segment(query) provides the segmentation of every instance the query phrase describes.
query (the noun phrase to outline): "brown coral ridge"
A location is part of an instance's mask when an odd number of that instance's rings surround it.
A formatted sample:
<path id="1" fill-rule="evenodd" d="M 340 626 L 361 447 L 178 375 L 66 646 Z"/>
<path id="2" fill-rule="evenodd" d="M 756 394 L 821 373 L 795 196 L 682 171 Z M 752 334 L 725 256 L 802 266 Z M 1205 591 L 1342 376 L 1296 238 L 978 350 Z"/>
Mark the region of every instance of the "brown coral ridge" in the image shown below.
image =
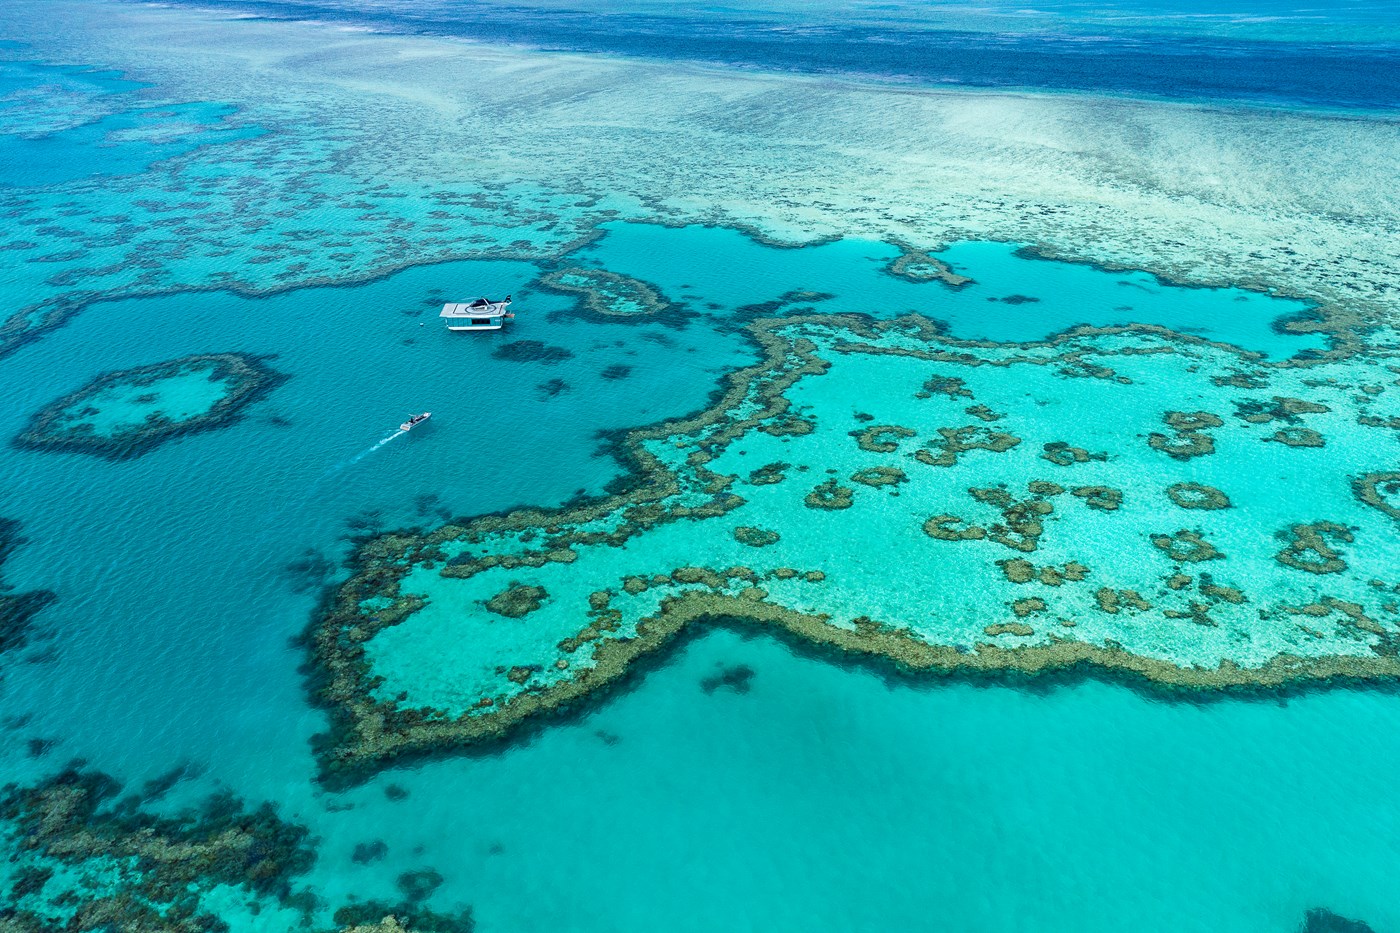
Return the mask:
<path id="1" fill-rule="evenodd" d="M 192 355 L 145 366 L 103 373 L 81 388 L 45 406 L 31 418 L 29 425 L 11 442 L 16 448 L 40 451 L 85 453 L 116 461 L 136 458 L 177 437 L 227 427 L 239 421 L 245 409 L 290 378 L 264 364 L 271 357 L 234 352 Z M 154 411 L 143 424 L 110 436 L 59 427 L 64 415 L 107 389 L 121 385 L 144 386 L 184 374 L 192 368 L 207 369 L 214 380 L 226 383 L 226 392 L 206 413 L 176 422 Z"/>
<path id="2" fill-rule="evenodd" d="M 1279 430 L 1269 437 L 1262 439 L 1263 441 L 1281 443 L 1287 446 L 1303 448 L 1321 448 L 1325 446 L 1325 439 L 1323 435 L 1315 430 L 1302 427 L 1287 427 Z"/>
<path id="3" fill-rule="evenodd" d="M 854 630 L 774 604 L 754 585 L 741 596 L 698 590 L 667 597 L 657 615 L 639 621 L 634 638 L 603 637 L 578 643 L 592 663 L 569 664 L 569 677 L 496 698 L 484 698 L 478 709 L 456 716 L 429 709 L 405 709 L 375 694 L 377 684 L 363 646 L 378 630 L 406 619 L 422 605 L 421 598 L 399 592 L 402 580 L 416 563 L 443 559 L 442 546 L 450 542 L 480 543 L 484 536 L 507 533 L 544 539 L 521 553 L 455 558 L 441 573 L 467 577 L 487 567 L 540 566 L 554 555 L 573 555 L 572 544 L 619 546 L 635 534 L 667 521 L 724 514 L 744 500 L 725 491 L 738 478 L 717 475 L 706 467 L 737 437 L 788 416 L 787 390 L 802 378 L 823 373 L 829 365 L 801 328 L 823 335 L 831 353 L 886 355 L 973 366 L 1042 365 L 1056 358 L 983 360 L 960 348 L 1008 345 L 950 339 L 926 319 L 911 316 L 878 323 L 862 316 L 813 316 L 754 321 L 746 327 L 761 353 L 760 362 L 729 375 L 710 408 L 686 418 L 612 435 L 615 456 L 631 471 L 628 480 L 610 487 L 607 496 L 578 501 L 556 510 L 525 509 L 450 524 L 424 534 L 389 534 L 362 541 L 352 559 L 352 577 L 331 595 L 307 632 L 309 691 L 331 716 L 331 730 L 314 742 L 323 782 L 336 787 L 360 782 L 396 760 L 503 741 L 528 724 L 594 700 L 644 658 L 652 658 L 692 622 L 754 626 L 804 646 L 847 658 L 890 663 L 904 671 L 966 674 L 980 679 L 1099 669 L 1172 691 L 1267 691 L 1342 680 L 1357 681 L 1400 677 L 1398 653 L 1307 658 L 1280 654 L 1260 667 L 1242 668 L 1228 661 L 1210 670 L 1134 655 L 1113 642 L 1097 645 L 1051 637 L 1050 643 L 1008 648 L 929 645 L 909 632 L 864 620 Z M 1151 342 L 1105 353 L 1172 353 L 1198 346 L 1220 347 L 1261 368 L 1313 365 L 1348 354 L 1339 348 L 1305 361 L 1263 362 L 1257 354 L 1159 328 L 1136 326 L 1082 329 L 1027 346 L 1064 347 L 1066 356 L 1086 353 L 1078 341 L 1098 335 L 1140 335 Z M 666 501 L 682 490 L 679 474 L 648 447 L 655 440 L 658 448 L 687 447 L 685 489 L 709 489 L 712 499 L 698 506 Z M 949 516 L 935 516 L 924 527 L 932 536 L 961 540 L 987 536 L 988 530 Z M 1028 525 L 1019 537 L 1007 522 L 1001 532 L 1016 550 L 1034 550 L 1034 532 L 1049 504 L 1043 500 L 1017 517 Z M 606 532 L 570 530 L 613 514 L 626 518 L 621 526 Z M 871 445 L 893 443 L 914 433 L 905 427 L 892 438 L 854 435 Z M 905 341 L 895 346 L 866 342 L 888 332 Z M 360 603 L 375 597 L 391 600 L 387 608 L 368 611 Z"/>
<path id="4" fill-rule="evenodd" d="M 48 590 L 36 590 L 19 593 L 10 592 L 0 575 L 0 654 L 21 649 L 28 644 L 35 616 L 56 599 L 56 594 Z M 13 550 L 24 542 L 19 533 L 19 523 L 11 519 L 0 519 L 0 572 Z"/>
<path id="5" fill-rule="evenodd" d="M 934 395 L 943 395 L 951 399 L 962 398 L 973 399 L 973 394 L 966 386 L 965 380 L 959 377 L 942 374 L 933 374 L 923 384 L 922 389 L 919 395 L 923 397 L 930 397 Z"/>
<path id="6" fill-rule="evenodd" d="M 663 599 L 659 612 L 640 621 L 634 638 L 597 640 L 591 650 L 592 667 L 578 669 L 573 677 L 508 698 L 483 714 L 433 718 L 372 701 L 356 710 L 355 732 L 328 736 L 317 747 L 324 782 L 333 788 L 354 785 L 393 763 L 452 750 L 495 745 L 542 718 L 567 713 L 625 683 L 629 675 L 646 673 L 645 658 L 659 664 L 663 652 L 679 636 L 712 625 L 733 625 L 763 631 L 848 661 L 892 665 L 901 672 L 993 678 L 1081 673 L 1095 668 L 1167 691 L 1193 695 L 1198 691 L 1242 691 L 1298 686 L 1334 680 L 1356 681 L 1400 677 L 1400 659 L 1394 656 L 1300 658 L 1282 654 L 1259 668 L 1242 669 L 1227 661 L 1216 668 L 1180 667 L 1167 661 L 1134 655 L 1120 648 L 1052 638 L 1049 644 L 1002 648 L 980 644 L 975 651 L 926 643 L 907 630 L 865 620 L 853 630 L 832 623 L 828 616 L 804 614 L 769 601 L 695 589 Z M 1019 616 L 1044 610 L 1044 600 L 1019 600 Z"/>
<path id="7" fill-rule="evenodd" d="M 9 784 L 0 795 L 0 819 L 12 825 L 13 861 L 19 864 L 2 916 L 19 933 L 60 930 L 159 930 L 168 933 L 212 933 L 229 927 L 203 904 L 205 894 L 218 885 L 240 889 L 251 899 L 271 900 L 309 914 L 315 899 L 292 886 L 316 861 L 306 828 L 283 820 L 270 803 L 250 810 L 230 795 L 211 796 L 200 808 L 172 816 L 157 816 L 143 809 L 139 796 L 120 797 L 121 786 L 111 777 L 75 766 L 30 788 Z M 87 882 L 83 876 L 87 868 L 99 869 L 99 882 Z M 51 884 L 57 870 L 65 869 L 62 883 Z"/>
<path id="8" fill-rule="evenodd" d="M 849 434 L 855 439 L 859 448 L 864 451 L 876 453 L 891 453 L 898 450 L 900 440 L 916 436 L 917 432 L 912 429 L 897 425 L 879 425 L 853 431 Z"/>
<path id="9" fill-rule="evenodd" d="M 780 539 L 779 532 L 752 526 L 737 526 L 733 533 L 735 540 L 744 545 L 755 548 L 767 547 L 777 543 Z"/>
<path id="10" fill-rule="evenodd" d="M 1093 461 L 1105 461 L 1109 458 L 1106 452 L 1090 452 L 1086 449 L 1074 446 L 1062 441 L 1044 443 L 1041 457 L 1059 466 L 1066 466 Z"/>

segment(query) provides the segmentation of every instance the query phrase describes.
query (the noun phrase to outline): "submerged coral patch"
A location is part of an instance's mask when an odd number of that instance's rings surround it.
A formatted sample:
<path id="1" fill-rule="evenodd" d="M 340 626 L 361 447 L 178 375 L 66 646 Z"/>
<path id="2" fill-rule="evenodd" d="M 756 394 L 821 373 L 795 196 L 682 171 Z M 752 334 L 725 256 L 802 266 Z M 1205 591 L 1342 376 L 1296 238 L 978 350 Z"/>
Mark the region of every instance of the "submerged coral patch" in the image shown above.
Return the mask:
<path id="1" fill-rule="evenodd" d="M 265 358 L 242 353 L 220 353 L 189 356 L 136 368 L 105 373 L 74 392 L 51 403 L 34 415 L 28 426 L 13 442 L 24 449 L 88 453 L 115 460 L 136 458 L 177 437 L 233 424 L 247 407 L 288 378 L 266 366 Z"/>

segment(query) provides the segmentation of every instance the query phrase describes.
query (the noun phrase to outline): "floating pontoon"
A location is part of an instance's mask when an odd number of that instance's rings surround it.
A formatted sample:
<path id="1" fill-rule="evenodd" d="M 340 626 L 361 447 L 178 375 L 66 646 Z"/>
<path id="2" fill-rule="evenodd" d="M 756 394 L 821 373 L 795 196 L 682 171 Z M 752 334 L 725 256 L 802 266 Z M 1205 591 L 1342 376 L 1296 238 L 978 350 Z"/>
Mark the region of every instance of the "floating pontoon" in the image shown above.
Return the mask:
<path id="1" fill-rule="evenodd" d="M 454 331 L 494 330 L 501 329 L 506 321 L 513 320 L 514 314 L 506 311 L 512 299 L 508 294 L 503 300 L 495 301 L 485 298 L 475 298 L 469 302 L 445 304 L 439 316 L 446 321 L 448 329 Z"/>

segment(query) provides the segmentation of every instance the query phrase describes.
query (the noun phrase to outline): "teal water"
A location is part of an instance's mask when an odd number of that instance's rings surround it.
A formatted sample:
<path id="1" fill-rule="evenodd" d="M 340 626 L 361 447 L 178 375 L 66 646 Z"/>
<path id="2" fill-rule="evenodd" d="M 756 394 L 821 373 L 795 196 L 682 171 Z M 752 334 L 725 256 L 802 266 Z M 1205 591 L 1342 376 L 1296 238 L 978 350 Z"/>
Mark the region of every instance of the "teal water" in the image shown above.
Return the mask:
<path id="1" fill-rule="evenodd" d="M 214 351 L 263 355 L 289 379 L 228 428 L 176 439 L 128 462 L 0 447 L 0 516 L 20 520 L 26 541 L 4 563 L 5 585 L 55 590 L 29 648 L 0 659 L 0 782 L 38 780 L 74 757 L 136 783 L 188 761 L 203 769 L 164 804 L 170 808 L 218 788 L 277 803 L 318 838 L 319 863 L 306 879 L 327 909 L 362 898 L 394 898 L 398 873 L 432 866 L 446 879 L 428 903 L 442 911 L 471 904 L 481 931 L 790 929 L 1291 931 L 1312 906 L 1399 930 L 1400 807 L 1386 790 L 1400 762 L 1400 701 L 1387 690 L 1335 689 L 1289 698 L 1174 702 L 1091 676 L 1027 688 L 889 676 L 734 629 L 699 632 L 589 707 L 552 719 L 496 749 L 389 769 L 362 786 L 335 793 L 317 786 L 309 740 L 327 721 L 307 700 L 300 636 L 360 534 L 596 495 L 623 473 L 601 434 L 698 411 L 729 373 L 757 358 L 740 325 L 795 290 L 829 294 L 779 306 L 889 318 L 916 312 L 943 323 L 952 338 L 1035 342 L 1078 325 L 1157 324 L 1283 360 L 1327 349 L 1322 337 L 1287 335 L 1276 324 L 1309 311 L 1311 303 L 1238 288 L 1179 288 L 1151 275 L 1027 257 L 1008 242 L 958 240 L 936 255 L 973 284 L 909 283 L 886 271 L 900 250 L 863 228 L 825 245 L 775 249 L 734 228 L 606 221 L 596 242 L 560 256 L 549 252 L 597 219 L 583 194 L 461 183 L 464 195 L 424 179 L 435 201 L 339 176 L 320 138 L 239 129 L 272 114 L 237 112 L 224 102 L 153 98 L 146 83 L 86 67 L 36 63 L 12 50 L 0 74 L 0 177 L 34 232 L 68 222 L 63 211 L 112 218 L 149 194 L 171 240 L 206 235 L 225 255 L 101 245 L 100 226 L 82 233 L 92 254 L 48 260 L 15 248 L 2 254 L 11 311 L 86 290 L 82 313 L 0 360 L 0 439 L 18 435 L 34 412 L 101 373 Z M 561 264 L 593 266 L 653 283 L 679 312 L 612 323 L 578 313 L 573 299 L 531 284 Z M 480 291 L 516 294 L 519 318 L 502 334 L 448 335 L 435 318 L 440 302 Z M 1201 479 L 1238 482 L 1262 509 L 1275 482 L 1241 446 L 1201 469 Z M 840 556 L 852 540 L 838 526 L 792 519 L 807 545 Z M 474 235 L 503 258 L 425 263 L 443 243 Z M 229 915 L 235 930 L 292 930 L 296 917 L 273 909 Z M 1286 451 L 1300 500 L 1308 494 L 1312 451 Z M 225 185 L 250 199 L 210 205 L 186 199 Z M 357 865 L 354 846 L 379 839 L 388 846 L 384 860 Z M 862 384 L 873 403 L 890 389 L 874 367 Z M 396 438 L 396 424 L 421 409 L 434 419 Z M 288 248 L 328 267 L 287 271 Z M 437 223 L 441 242 L 415 253 L 422 226 Z M 102 408 L 97 424 L 122 421 L 126 397 Z M 1399 463 L 1390 433 L 1367 456 Z M 295 208 L 269 221 L 259 206 L 283 197 Z M 255 284 L 262 298 L 216 289 L 230 281 Z M 514 353 L 501 349 L 528 339 L 554 351 Z M 1008 407 L 1034 380 L 1002 384 Z M 1239 531 L 1275 547 L 1263 526 Z M 747 667 L 734 686 L 712 679 Z"/>

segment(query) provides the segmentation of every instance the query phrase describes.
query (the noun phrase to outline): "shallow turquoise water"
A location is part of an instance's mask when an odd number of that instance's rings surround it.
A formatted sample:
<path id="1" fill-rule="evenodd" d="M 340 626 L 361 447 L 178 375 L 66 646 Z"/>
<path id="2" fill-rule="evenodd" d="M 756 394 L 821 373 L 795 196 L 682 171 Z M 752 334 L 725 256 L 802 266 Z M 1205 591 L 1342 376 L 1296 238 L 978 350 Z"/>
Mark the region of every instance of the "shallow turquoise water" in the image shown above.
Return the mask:
<path id="1" fill-rule="evenodd" d="M 504 749 L 394 769 L 343 795 L 318 789 L 307 741 L 326 721 L 307 704 L 295 639 L 312 616 L 322 586 L 339 578 L 353 534 L 596 494 L 621 473 L 599 434 L 698 410 L 727 374 L 755 357 L 736 325 L 758 305 L 799 289 L 833 296 L 790 306 L 891 317 L 915 311 L 946 323 L 952 337 L 1035 341 L 1079 324 L 1155 323 L 1283 359 L 1326 346 L 1274 327 L 1308 305 L 1251 291 L 1174 288 L 1148 275 L 1023 257 L 1008 243 L 958 242 L 939 255 L 974 285 L 910 284 L 885 272 L 898 247 L 857 237 L 797 250 L 762 246 L 737 230 L 613 222 L 598 243 L 561 258 L 650 281 L 691 316 L 612 324 L 577 316 L 571 299 L 530 286 L 549 262 L 467 261 L 414 267 L 361 285 L 297 289 L 257 299 L 214 290 L 91 302 L 72 322 L 0 361 L 0 438 L 16 435 L 34 411 L 100 373 L 208 351 L 265 354 L 290 379 L 230 428 L 173 441 L 129 463 L 0 448 L 0 515 L 21 520 L 28 540 L 5 564 L 6 584 L 55 589 L 35 646 L 0 663 L 0 716 L 30 716 L 0 749 L 3 780 L 34 780 L 75 756 L 136 782 L 188 760 L 208 767 L 175 801 L 221 786 L 280 804 L 322 840 L 312 884 L 328 904 L 392 894 L 398 872 L 431 866 L 447 877 L 432 906 L 474 905 L 482 931 L 675 929 L 1288 930 L 1314 905 L 1367 920 L 1377 931 L 1400 927 L 1393 880 L 1400 867 L 1400 806 L 1387 790 L 1400 763 L 1400 703 L 1390 692 L 1338 690 L 1281 701 L 1167 702 L 1096 680 L 1038 689 L 889 679 L 724 629 L 697 637 L 588 713 L 552 721 Z M 120 75 L 6 61 L 0 93 L 62 84 L 51 133 L 30 140 L 9 130 L 40 117 L 0 106 L 0 183 L 39 187 L 141 171 L 217 140 L 237 144 L 255 132 L 213 130 L 231 111 L 221 102 L 153 103 Z M 520 316 L 505 334 L 448 335 L 434 318 L 441 299 L 515 292 Z M 55 267 L 9 254 L 7 266 L 27 286 L 6 297 L 22 307 L 70 287 L 44 278 Z M 220 262 L 190 258 L 179 272 L 206 285 L 234 272 L 257 279 L 253 248 Z M 320 211 L 307 219 L 394 234 L 392 201 L 364 221 Z M 521 339 L 564 349 L 553 361 L 509 361 L 492 352 Z M 702 689 L 703 680 L 743 664 L 754 671 L 748 691 Z M 281 232 L 251 226 L 229 241 L 278 251 Z M 389 857 L 367 867 L 350 861 L 355 844 L 385 840 Z M 430 423 L 385 443 L 405 415 L 431 409 Z M 126 255 L 121 288 L 140 290 L 141 255 Z M 223 155 L 206 149 L 198 169 L 217 176 Z M 247 929 L 286 930 L 287 918 L 269 914 Z M 215 219 L 170 207 L 174 220 L 197 226 Z M 56 740 L 45 757 L 26 751 L 32 738 Z M 370 274 L 347 254 L 345 276 Z M 397 803 L 383 793 L 393 783 L 410 793 Z M 485 213 L 469 204 L 452 223 Z"/>

